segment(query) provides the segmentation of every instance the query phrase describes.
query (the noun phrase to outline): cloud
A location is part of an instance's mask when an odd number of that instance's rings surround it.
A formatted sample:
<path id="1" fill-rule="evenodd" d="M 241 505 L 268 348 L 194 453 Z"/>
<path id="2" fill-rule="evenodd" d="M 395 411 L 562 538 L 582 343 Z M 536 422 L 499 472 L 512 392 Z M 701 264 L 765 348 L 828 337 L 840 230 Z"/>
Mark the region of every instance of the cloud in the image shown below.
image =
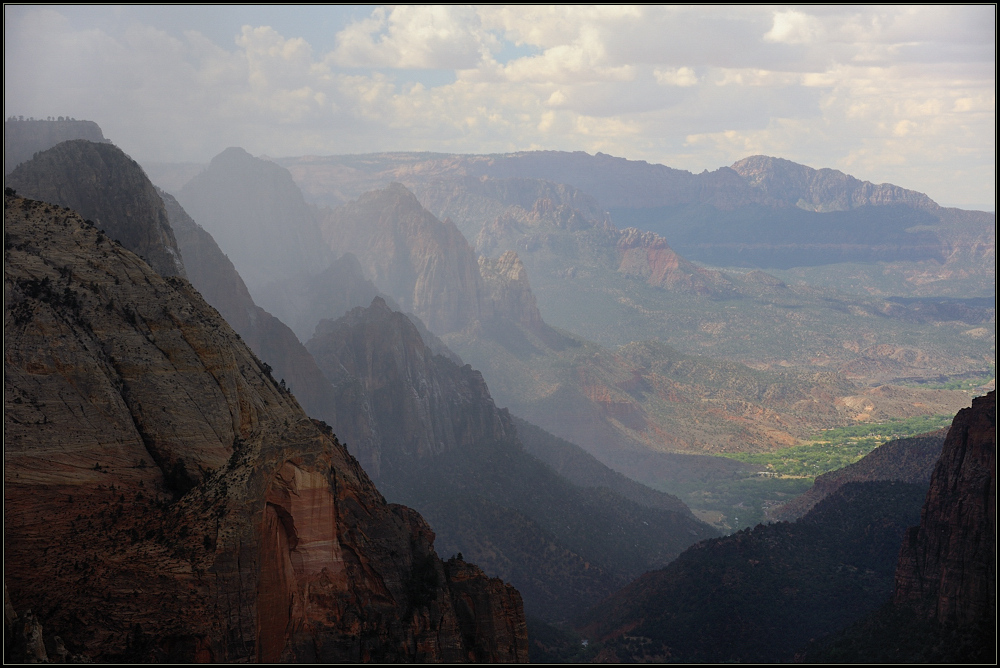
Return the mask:
<path id="1" fill-rule="evenodd" d="M 141 160 L 205 160 L 230 144 L 273 155 L 409 150 L 492 152 L 536 147 L 606 152 L 698 171 L 730 163 L 750 152 L 776 154 L 813 165 L 854 169 L 860 177 L 924 190 L 939 200 L 980 202 L 993 198 L 995 167 L 995 10 L 991 7 L 809 7 L 776 11 L 751 7 L 380 7 L 340 27 L 329 51 L 321 52 L 300 35 L 265 25 L 234 26 L 230 43 L 212 42 L 195 24 L 181 33 L 146 24 L 120 9 L 117 22 L 77 26 L 56 9 L 5 7 L 5 113 L 96 119 L 114 141 Z M 979 167 L 958 178 L 960 163 Z"/>
<path id="2" fill-rule="evenodd" d="M 772 29 L 763 36 L 764 41 L 791 44 L 806 44 L 816 42 L 823 33 L 823 25 L 818 17 L 808 15 L 799 11 L 792 10 L 774 13 Z"/>

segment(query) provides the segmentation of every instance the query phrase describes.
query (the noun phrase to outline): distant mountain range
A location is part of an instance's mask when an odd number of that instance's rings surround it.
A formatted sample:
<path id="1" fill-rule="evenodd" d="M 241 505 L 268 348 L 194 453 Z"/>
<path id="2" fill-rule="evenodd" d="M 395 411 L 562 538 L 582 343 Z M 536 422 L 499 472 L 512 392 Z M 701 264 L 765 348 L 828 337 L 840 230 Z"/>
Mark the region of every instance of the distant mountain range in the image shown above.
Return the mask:
<path id="1" fill-rule="evenodd" d="M 946 444 L 924 513 L 929 527 L 913 533 L 897 568 L 898 544 L 916 516 L 940 436 L 887 444 L 851 467 L 817 479 L 814 489 L 779 511 L 802 519 L 718 539 L 670 489 L 695 500 L 697 480 L 744 484 L 754 467 L 708 454 L 775 450 L 830 426 L 953 411 L 968 402 L 968 390 L 917 386 L 971 378 L 984 383 L 994 372 L 995 308 L 984 291 L 995 287 L 993 214 L 943 209 L 922 194 L 760 155 L 702 175 L 607 156 L 542 152 L 489 156 L 395 154 L 268 161 L 231 147 L 171 194 L 157 189 L 129 156 L 81 125 L 5 129 L 21 152 L 39 146 L 7 175 L 7 275 L 6 528 L 10 549 L 5 585 L 18 618 L 8 616 L 6 657 L 39 661 L 44 655 L 111 660 L 525 660 L 525 609 L 538 633 L 552 633 L 592 605 L 585 627 L 606 659 L 779 660 L 861 650 L 872 628 L 894 628 L 899 614 L 946 625 L 961 623 L 940 600 L 973 600 L 979 625 L 990 606 L 977 598 L 996 574 L 981 564 L 990 516 L 946 517 L 956 485 L 995 484 L 995 462 Z M 33 528 L 44 518 L 72 536 L 99 532 L 108 545 L 77 558 Z M 977 404 L 953 430 L 948 443 L 986 443 L 982 400 Z M 822 645 L 806 643 L 860 620 L 890 594 L 895 571 L 897 607 Z M 969 582 L 942 574 L 942 594 L 921 573 L 953 573 L 975 562 Z M 152 615 L 157 597 L 172 599 L 167 616 Z M 133 590 L 106 593 L 116 572 Z M 66 590 L 77 592 L 74 605 L 53 602 Z"/>

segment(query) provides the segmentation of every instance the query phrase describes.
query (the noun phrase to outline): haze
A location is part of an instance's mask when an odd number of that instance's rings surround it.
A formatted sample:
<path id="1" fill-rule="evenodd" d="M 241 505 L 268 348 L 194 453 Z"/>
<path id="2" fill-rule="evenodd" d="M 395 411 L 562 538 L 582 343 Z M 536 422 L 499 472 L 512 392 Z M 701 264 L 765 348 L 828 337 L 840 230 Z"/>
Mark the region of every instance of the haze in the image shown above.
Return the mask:
<path id="1" fill-rule="evenodd" d="M 874 182 L 891 182 L 924 192 L 943 205 L 995 210 L 995 7 L 533 7 L 49 7 L 9 5 L 5 7 L 5 116 L 69 116 L 97 121 L 113 141 L 141 162 L 206 161 L 230 144 L 271 156 L 411 150 L 476 153 L 537 149 L 597 151 L 695 171 L 712 170 L 751 154 L 775 155 L 813 166 L 836 168 Z"/>

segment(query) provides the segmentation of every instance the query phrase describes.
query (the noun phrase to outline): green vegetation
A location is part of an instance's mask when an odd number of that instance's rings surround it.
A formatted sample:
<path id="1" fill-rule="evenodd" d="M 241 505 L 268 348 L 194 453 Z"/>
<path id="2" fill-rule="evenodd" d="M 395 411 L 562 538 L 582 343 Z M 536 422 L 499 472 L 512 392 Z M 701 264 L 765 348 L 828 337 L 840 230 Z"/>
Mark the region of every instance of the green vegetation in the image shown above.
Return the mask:
<path id="1" fill-rule="evenodd" d="M 730 479 L 716 479 L 696 482 L 686 486 L 675 484 L 661 487 L 662 491 L 666 491 L 682 498 L 700 519 L 711 523 L 726 533 L 752 527 L 771 521 L 767 513 L 768 509 L 782 504 L 807 491 L 813 484 L 813 478 L 791 478 L 761 477 L 750 471 L 743 471 L 739 477 Z"/>
<path id="2" fill-rule="evenodd" d="M 880 445 L 890 440 L 912 436 L 949 426 L 954 416 L 936 415 L 917 417 L 876 424 L 862 424 L 826 430 L 805 444 L 781 449 L 771 453 L 735 453 L 723 455 L 729 458 L 766 467 L 768 471 L 778 475 L 811 478 L 841 468 L 857 461 Z"/>

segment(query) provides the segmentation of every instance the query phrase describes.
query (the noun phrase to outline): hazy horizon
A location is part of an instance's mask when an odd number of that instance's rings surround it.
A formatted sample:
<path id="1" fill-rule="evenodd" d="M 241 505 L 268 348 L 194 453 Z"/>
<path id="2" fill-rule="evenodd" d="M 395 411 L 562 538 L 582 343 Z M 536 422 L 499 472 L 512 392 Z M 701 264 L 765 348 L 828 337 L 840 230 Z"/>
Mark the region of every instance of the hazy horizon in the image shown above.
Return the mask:
<path id="1" fill-rule="evenodd" d="M 402 151 L 493 153 L 542 149 L 597 152 L 698 172 L 717 169 L 749 155 L 766 154 L 923 192 L 944 206 L 995 211 L 995 7 L 426 7 L 49 7 L 9 5 L 5 7 L 5 116 L 70 116 L 97 122 L 111 140 L 140 162 L 206 162 L 230 145 L 274 157 Z"/>

